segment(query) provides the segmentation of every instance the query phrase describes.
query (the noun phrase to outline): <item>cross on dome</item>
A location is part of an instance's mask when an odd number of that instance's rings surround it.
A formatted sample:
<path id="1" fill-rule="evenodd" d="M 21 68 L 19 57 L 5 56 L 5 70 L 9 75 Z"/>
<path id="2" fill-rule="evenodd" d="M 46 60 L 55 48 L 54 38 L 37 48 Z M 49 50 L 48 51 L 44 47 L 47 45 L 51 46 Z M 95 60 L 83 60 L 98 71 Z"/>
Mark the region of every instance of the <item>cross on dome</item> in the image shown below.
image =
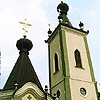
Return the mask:
<path id="1" fill-rule="evenodd" d="M 51 25 L 49 22 L 48 26 L 50 27 Z"/>
<path id="2" fill-rule="evenodd" d="M 24 38 L 26 37 L 26 33 L 28 33 L 27 27 L 28 29 L 29 26 L 33 26 L 31 24 L 27 22 L 27 19 L 23 19 L 25 20 L 21 22 L 18 22 L 23 25 L 22 29 L 24 32 L 24 36 L 23 34 Z"/>

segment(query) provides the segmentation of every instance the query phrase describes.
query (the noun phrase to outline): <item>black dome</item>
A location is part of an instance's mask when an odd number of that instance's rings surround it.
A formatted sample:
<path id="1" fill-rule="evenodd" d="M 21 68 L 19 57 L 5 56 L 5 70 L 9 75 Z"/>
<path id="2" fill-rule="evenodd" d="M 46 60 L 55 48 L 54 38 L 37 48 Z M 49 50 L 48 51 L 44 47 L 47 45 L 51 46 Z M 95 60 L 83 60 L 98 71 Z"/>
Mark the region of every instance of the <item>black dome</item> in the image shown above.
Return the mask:
<path id="1" fill-rule="evenodd" d="M 59 9 L 62 13 L 62 11 L 66 13 L 68 12 L 69 8 L 69 7 L 65 2 L 64 4 L 61 0 L 61 3 L 57 6 L 57 10 L 59 13 Z"/>
<path id="2" fill-rule="evenodd" d="M 32 42 L 28 39 L 24 38 L 22 38 L 18 40 L 16 44 L 17 49 L 21 51 L 26 51 L 27 52 L 31 50 L 33 46 Z"/>

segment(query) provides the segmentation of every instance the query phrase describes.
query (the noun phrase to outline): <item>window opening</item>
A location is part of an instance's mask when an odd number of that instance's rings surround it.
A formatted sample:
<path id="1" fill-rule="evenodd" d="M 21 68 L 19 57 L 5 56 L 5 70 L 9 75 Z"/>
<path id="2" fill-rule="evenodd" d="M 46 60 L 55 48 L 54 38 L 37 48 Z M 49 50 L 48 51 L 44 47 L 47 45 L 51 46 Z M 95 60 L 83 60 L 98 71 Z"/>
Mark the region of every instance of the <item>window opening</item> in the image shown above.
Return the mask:
<path id="1" fill-rule="evenodd" d="M 78 50 L 75 50 L 74 55 L 75 55 L 76 67 L 81 68 L 82 68 L 82 65 L 80 53 Z"/>
<path id="2" fill-rule="evenodd" d="M 59 69 L 58 65 L 59 67 L 58 62 L 58 56 L 56 52 L 55 55 L 55 59 L 54 57 L 55 63 L 55 71 L 56 73 Z"/>

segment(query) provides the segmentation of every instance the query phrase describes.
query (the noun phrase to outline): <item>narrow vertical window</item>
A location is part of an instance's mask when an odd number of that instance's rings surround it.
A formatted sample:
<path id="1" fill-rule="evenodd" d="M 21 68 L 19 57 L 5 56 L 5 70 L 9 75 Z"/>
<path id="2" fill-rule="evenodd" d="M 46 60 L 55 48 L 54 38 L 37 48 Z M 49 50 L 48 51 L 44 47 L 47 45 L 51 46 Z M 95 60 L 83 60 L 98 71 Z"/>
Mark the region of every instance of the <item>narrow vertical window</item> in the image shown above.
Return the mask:
<path id="1" fill-rule="evenodd" d="M 76 67 L 81 68 L 82 68 L 81 56 L 79 51 L 77 50 L 75 50 L 74 55 L 75 55 Z"/>
<path id="2" fill-rule="evenodd" d="M 56 52 L 55 54 L 55 58 L 54 56 L 55 64 L 55 72 L 57 72 L 59 70 L 58 65 L 58 56 Z"/>

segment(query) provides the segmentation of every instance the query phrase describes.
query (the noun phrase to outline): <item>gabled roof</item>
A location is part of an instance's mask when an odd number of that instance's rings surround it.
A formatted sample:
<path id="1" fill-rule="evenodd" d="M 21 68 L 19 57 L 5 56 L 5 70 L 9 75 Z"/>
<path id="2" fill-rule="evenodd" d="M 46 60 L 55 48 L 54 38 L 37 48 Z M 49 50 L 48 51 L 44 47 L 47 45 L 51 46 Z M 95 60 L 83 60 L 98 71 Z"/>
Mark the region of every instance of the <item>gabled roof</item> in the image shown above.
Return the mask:
<path id="1" fill-rule="evenodd" d="M 16 62 L 14 67 L 4 87 L 3 90 L 8 90 L 15 89 L 14 83 L 15 84 L 17 83 L 18 84 L 17 88 L 21 88 L 24 84 L 28 82 L 32 82 L 36 84 L 42 91 L 43 89 L 36 73 L 28 56 L 29 46 L 31 49 L 33 45 L 32 45 L 31 41 L 25 38 L 18 40 L 17 44 L 17 48 L 20 50 L 20 54 L 18 60 L 17 58 L 17 62 Z"/>

